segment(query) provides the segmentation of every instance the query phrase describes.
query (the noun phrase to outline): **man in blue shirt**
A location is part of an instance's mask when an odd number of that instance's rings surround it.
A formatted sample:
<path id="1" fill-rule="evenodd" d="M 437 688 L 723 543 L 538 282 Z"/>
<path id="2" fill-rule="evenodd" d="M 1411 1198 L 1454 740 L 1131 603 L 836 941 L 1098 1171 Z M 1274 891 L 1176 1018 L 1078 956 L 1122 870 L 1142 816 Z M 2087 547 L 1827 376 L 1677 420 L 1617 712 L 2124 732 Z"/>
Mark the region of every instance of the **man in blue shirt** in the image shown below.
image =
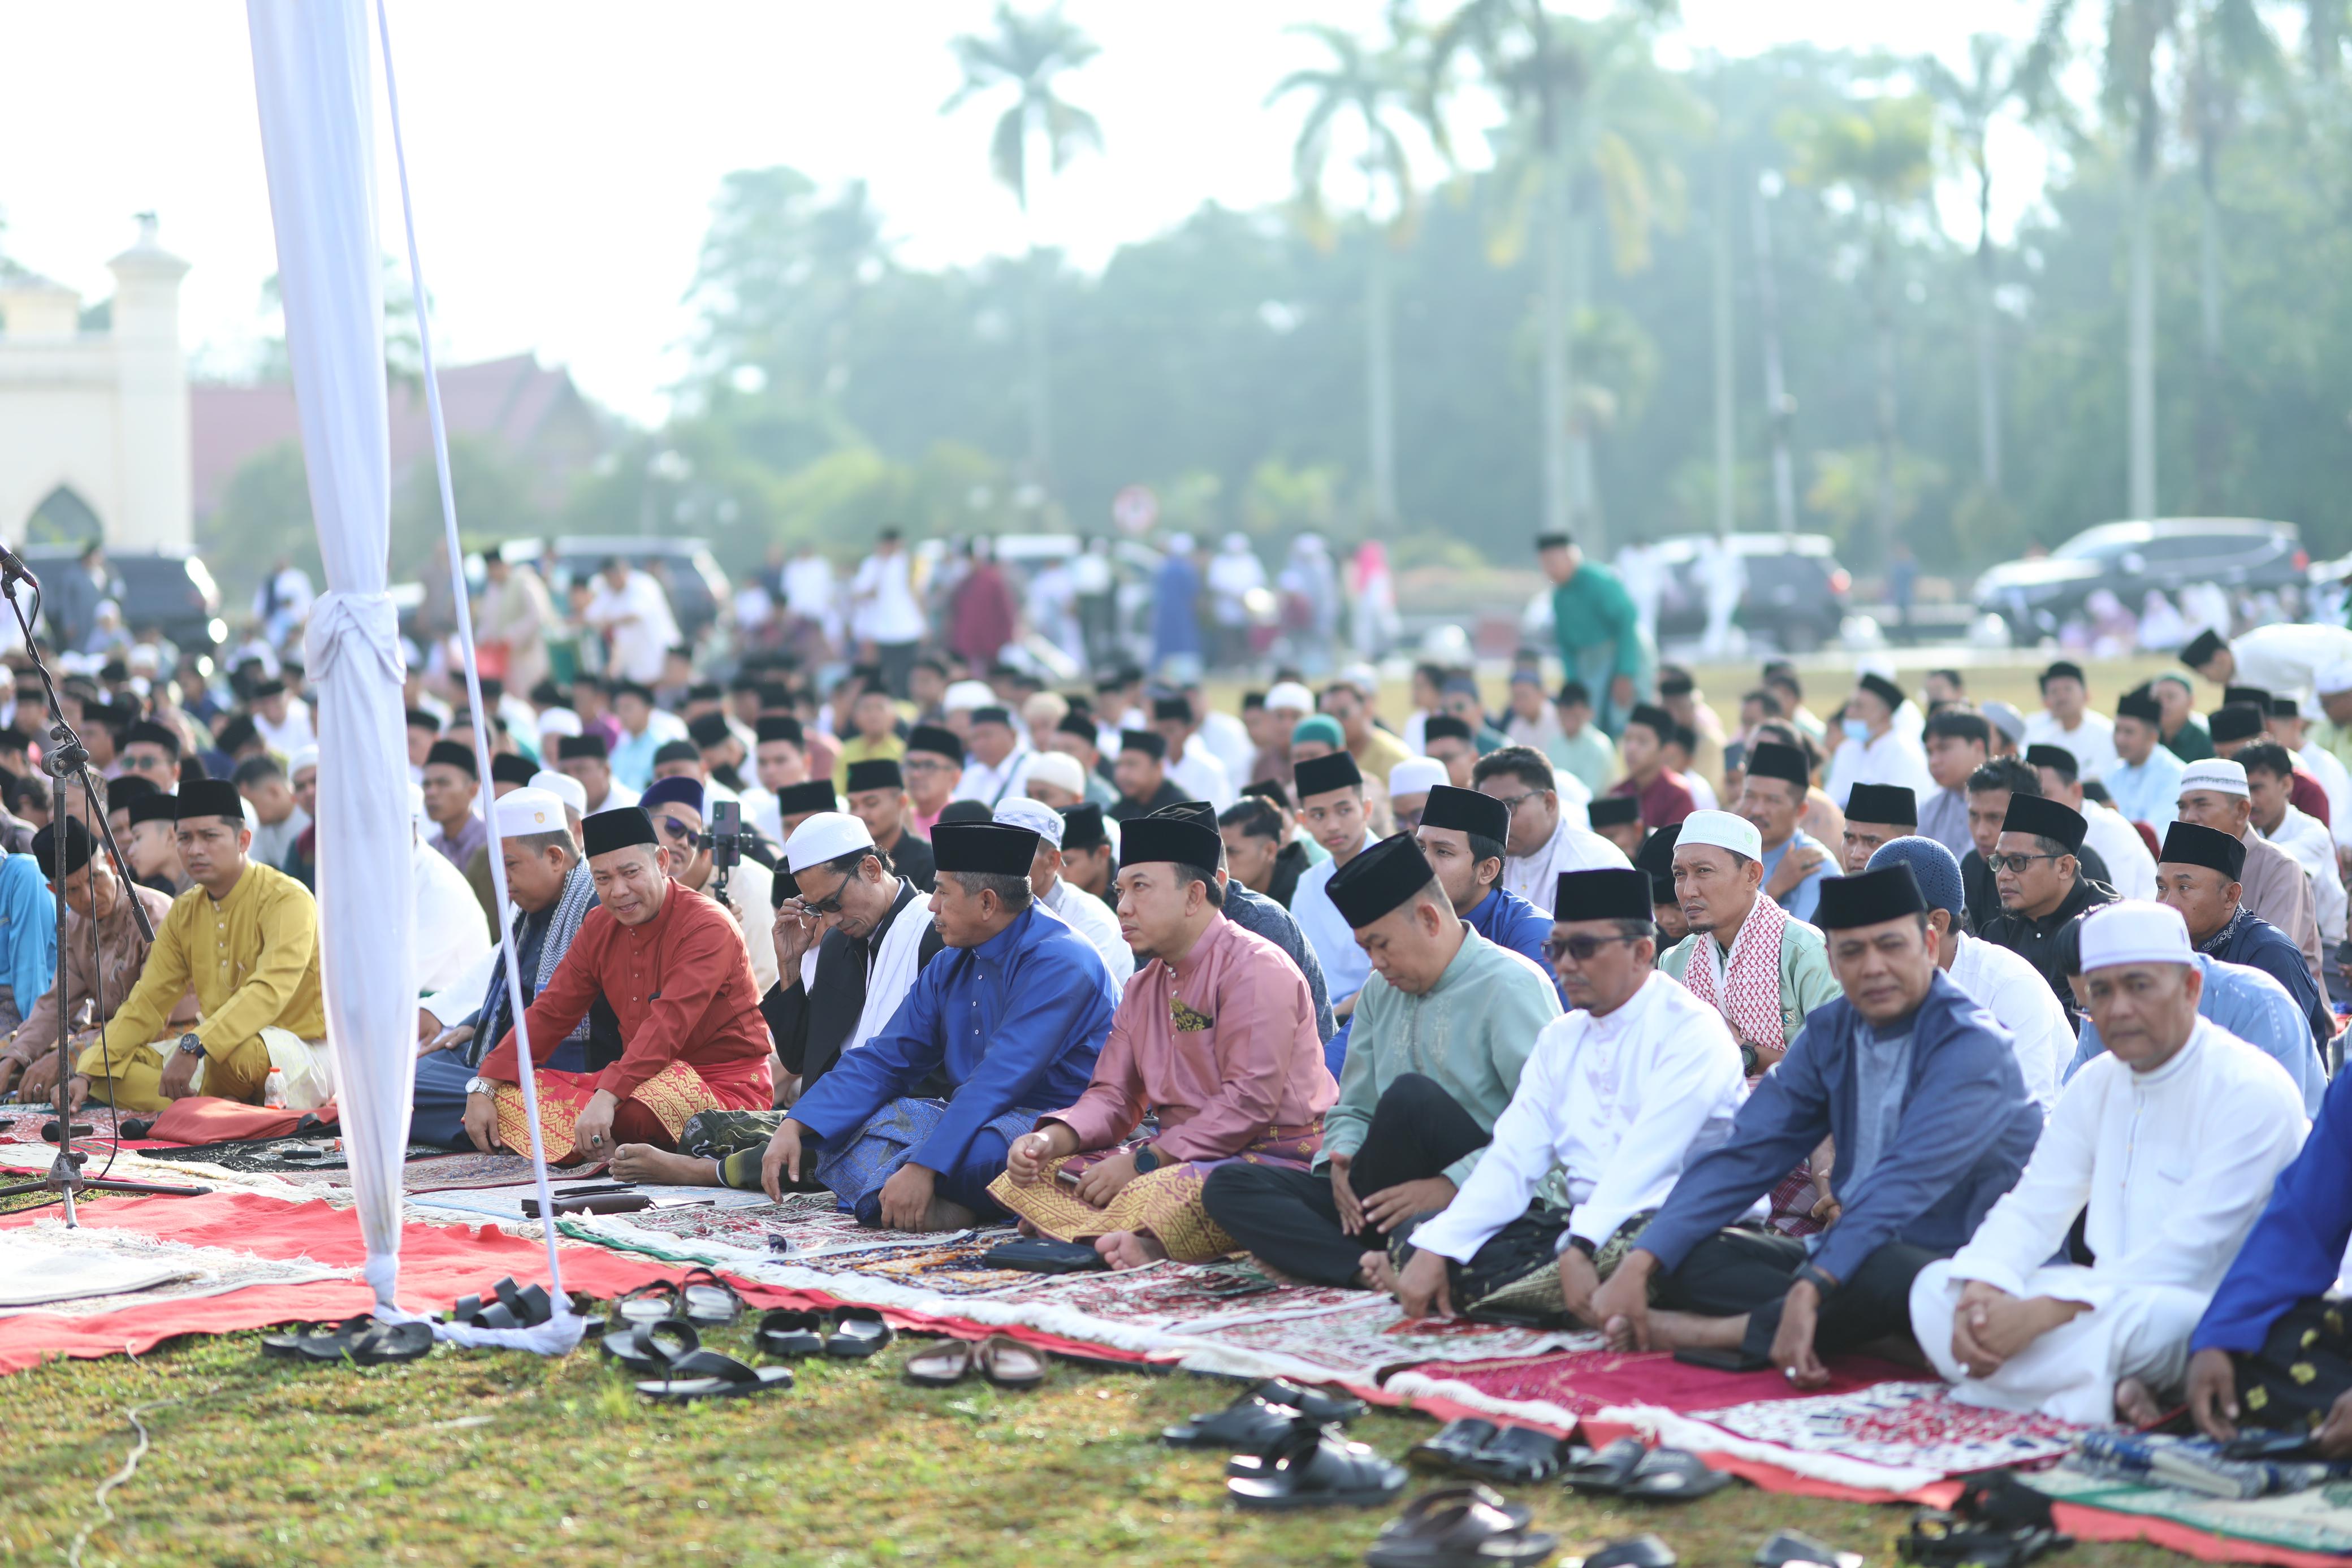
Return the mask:
<path id="1" fill-rule="evenodd" d="M 2197 951 L 2228 964 L 2246 966 L 2269 975 L 2286 989 L 2305 1020 L 2315 1047 L 2323 1053 L 2334 1033 L 2335 1019 L 2294 940 L 2278 927 L 2254 915 L 2242 902 L 2242 876 L 2248 850 L 2243 841 L 2226 832 L 2183 821 L 2168 826 L 2158 859 L 2157 901 L 2180 910 Z M 2305 1075 L 2289 1068 L 2300 1084 Z"/>
<path id="2" fill-rule="evenodd" d="M 1820 1357 L 1908 1330 L 1910 1284 L 1926 1264 L 1963 1246 L 1995 1201 L 2013 1186 L 2040 1134 L 2043 1115 L 2026 1092 L 2009 1036 L 1937 967 L 1924 896 L 1908 864 L 1825 881 L 1817 915 L 1843 996 L 1813 1010 L 1780 1063 L 1762 1079 L 1738 1116 L 1729 1141 L 1691 1164 L 1636 1245 L 1594 1296 L 1591 1313 L 1618 1347 L 1728 1351 L 1780 1367 L 1797 1387 L 1821 1387 L 1830 1377 Z M 1825 1233 L 1800 1239 L 1736 1224 L 1826 1136 L 1834 1139 L 1836 1217 Z M 1654 1281 L 1662 1312 L 1649 1309 Z"/>
<path id="3" fill-rule="evenodd" d="M 1498 799 L 1470 789 L 1438 784 L 1431 788 L 1415 840 L 1458 915 L 1487 940 L 1528 958 L 1559 990 L 1557 977 L 1542 950 L 1551 933 L 1551 920 L 1522 898 L 1499 886 L 1510 816 L 1509 809 Z"/>
<path id="4" fill-rule="evenodd" d="M 1822 880 L 1838 873 L 1838 856 L 1825 844 L 1803 832 L 1799 825 L 1807 809 L 1811 777 L 1809 758 L 1795 747 L 1760 740 L 1751 751 L 1735 811 L 1758 828 L 1763 844 L 1764 887 L 1780 907 L 1799 921 L 1811 923 Z"/>
<path id="5" fill-rule="evenodd" d="M 1011 1142 L 1053 1108 L 1073 1103 L 1085 1092 L 1120 996 L 1099 956 L 1083 936 L 1034 904 L 1027 876 L 1039 839 L 1034 831 L 994 822 L 941 822 L 933 831 L 938 873 L 930 910 L 947 950 L 923 969 L 890 1022 L 862 1048 L 846 1053 L 793 1108 L 768 1147 L 763 1176 L 779 1170 L 797 1182 L 812 1136 L 823 1144 L 814 1174 L 863 1224 L 908 1231 L 954 1230 L 1002 1214 L 985 1189 L 1004 1168 Z"/>
<path id="6" fill-rule="evenodd" d="M 2163 706 L 2149 688 L 2144 685 L 2124 695 L 2117 702 L 2113 740 L 2121 766 L 2109 770 L 2103 780 L 2116 810 L 2128 821 L 2145 822 L 2159 830 L 2174 820 L 2185 763 L 2162 744 Z"/>

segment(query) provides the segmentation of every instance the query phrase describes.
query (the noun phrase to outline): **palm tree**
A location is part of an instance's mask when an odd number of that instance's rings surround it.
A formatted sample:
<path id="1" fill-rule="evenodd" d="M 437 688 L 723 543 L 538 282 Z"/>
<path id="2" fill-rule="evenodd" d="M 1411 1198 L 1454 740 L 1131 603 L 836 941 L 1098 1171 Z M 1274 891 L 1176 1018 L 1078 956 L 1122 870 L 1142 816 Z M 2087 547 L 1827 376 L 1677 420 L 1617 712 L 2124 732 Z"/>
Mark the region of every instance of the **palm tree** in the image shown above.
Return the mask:
<path id="1" fill-rule="evenodd" d="M 1059 3 L 1033 16 L 1017 12 L 1004 0 L 998 0 L 991 33 L 957 36 L 950 44 L 965 80 L 940 110 L 950 114 L 972 97 L 1007 87 L 1014 89 L 1014 100 L 997 120 L 989 143 L 992 172 L 1014 196 L 1025 221 L 1032 216 L 1033 162 L 1042 153 L 1045 171 L 1058 174 L 1085 147 L 1102 148 L 1100 126 L 1093 116 L 1058 95 L 1056 79 L 1083 66 L 1099 52 L 1097 45 L 1063 16 Z M 1031 483 L 1050 491 L 1052 469 L 1050 392 L 1045 313 L 1046 268 L 1032 226 L 1027 264 L 1027 338 Z"/>
<path id="2" fill-rule="evenodd" d="M 1888 95 L 1871 99 L 1854 109 L 1799 120 L 1788 129 L 1799 153 L 1793 176 L 1800 183 L 1843 191 L 1858 208 L 1867 229 L 1872 282 L 1872 312 L 1877 373 L 1876 420 L 1879 463 L 1875 518 L 1878 549 L 1884 553 L 1894 542 L 1896 504 L 1895 483 L 1897 389 L 1893 310 L 1891 240 L 1894 223 L 1925 196 L 1932 182 L 1933 103 L 1924 95 Z"/>
<path id="3" fill-rule="evenodd" d="M 1384 46 L 1372 47 L 1335 26 L 1311 23 L 1291 29 L 1317 39 L 1330 55 L 1328 65 L 1293 71 L 1277 83 L 1265 99 L 1269 105 L 1297 91 L 1314 95 L 1295 145 L 1293 162 L 1300 217 L 1310 237 L 1328 248 L 1336 234 L 1325 192 L 1337 129 L 1343 119 L 1350 119 L 1362 147 L 1357 162 L 1363 184 L 1361 214 L 1372 233 L 1368 249 L 1365 308 L 1368 441 L 1374 525 L 1382 529 L 1396 520 L 1391 252 L 1409 242 L 1417 214 L 1417 197 L 1400 127 L 1419 103 L 1419 68 L 1411 57 L 1407 26 L 1399 12 L 1391 12 L 1391 37 Z"/>
<path id="4" fill-rule="evenodd" d="M 1595 22 L 1559 15 L 1539 0 L 1465 0 L 1434 36 L 1425 70 L 1431 95 L 1457 56 L 1472 55 L 1510 116 L 1496 136 L 1493 187 L 1499 197 L 1489 252 L 1499 265 L 1517 259 L 1532 217 L 1538 229 L 1541 284 L 1539 319 L 1545 532 L 1582 532 L 1589 550 L 1601 546 L 1591 477 L 1590 422 L 1575 413 L 1574 325 L 1588 303 L 1589 224 L 1594 205 L 1604 212 L 1621 272 L 1646 267 L 1651 230 L 1681 199 L 1679 169 L 1659 152 L 1669 128 L 1684 129 L 1696 117 L 1689 99 L 1654 63 L 1646 22 L 1673 13 L 1673 0 L 1631 0 L 1629 8 Z M 1424 108 L 1443 151 L 1450 152 L 1438 115 Z"/>

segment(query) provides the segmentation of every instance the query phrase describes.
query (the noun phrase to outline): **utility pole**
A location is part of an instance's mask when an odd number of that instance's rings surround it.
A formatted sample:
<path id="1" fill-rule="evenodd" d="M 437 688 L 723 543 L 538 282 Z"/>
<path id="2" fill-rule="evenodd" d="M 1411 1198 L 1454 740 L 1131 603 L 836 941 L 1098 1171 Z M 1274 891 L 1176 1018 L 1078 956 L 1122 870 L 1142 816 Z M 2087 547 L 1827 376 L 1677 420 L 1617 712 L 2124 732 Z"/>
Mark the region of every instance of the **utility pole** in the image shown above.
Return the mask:
<path id="1" fill-rule="evenodd" d="M 1766 404 L 1771 438 L 1772 476 L 1777 525 L 1783 536 L 1796 531 L 1793 466 L 1790 443 L 1794 406 L 1785 386 L 1778 330 L 1777 289 L 1774 278 L 1768 199 L 1778 188 L 1779 178 L 1768 170 L 1759 178 L 1751 203 L 1753 234 L 1757 257 L 1757 290 L 1762 340 Z"/>

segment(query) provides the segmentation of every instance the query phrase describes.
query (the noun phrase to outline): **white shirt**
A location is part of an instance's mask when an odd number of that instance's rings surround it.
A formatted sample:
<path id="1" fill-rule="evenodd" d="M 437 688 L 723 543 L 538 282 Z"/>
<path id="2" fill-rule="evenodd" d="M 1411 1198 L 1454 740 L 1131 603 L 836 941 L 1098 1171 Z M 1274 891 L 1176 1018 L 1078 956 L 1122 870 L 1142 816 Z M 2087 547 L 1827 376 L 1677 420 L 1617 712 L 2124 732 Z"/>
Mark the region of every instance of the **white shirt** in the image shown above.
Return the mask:
<path id="1" fill-rule="evenodd" d="M 419 994 L 441 991 L 470 972 L 492 948 L 488 921 L 466 877 L 440 852 L 418 839 L 412 847 L 412 878 L 415 912 L 415 988 Z M 458 1015 L 479 1004 L 483 991 L 478 986 L 471 1001 Z"/>
<path id="2" fill-rule="evenodd" d="M 2302 866 L 2313 887 L 2315 911 L 2324 951 L 2330 951 L 2346 935 L 2347 902 L 2328 827 L 2289 803 L 2276 831 L 2262 836 L 2294 859 Z"/>
<path id="3" fill-rule="evenodd" d="M 2117 892 L 2126 899 L 2152 900 L 2156 897 L 2156 862 L 2137 831 L 2122 815 L 2111 808 L 2085 799 L 2079 809 L 2086 822 L 2085 843 L 2105 862 Z"/>
<path id="4" fill-rule="evenodd" d="M 1553 911 L 1558 875 L 1570 871 L 1630 867 L 1631 862 L 1612 842 L 1583 828 L 1570 825 L 1564 806 L 1561 820 L 1551 839 L 1537 852 L 1525 856 L 1506 855 L 1501 884 L 1548 915 Z"/>
<path id="5" fill-rule="evenodd" d="M 1202 736 L 1196 733 L 1186 741 L 1182 757 L 1168 761 L 1165 771 L 1169 779 L 1185 791 L 1190 799 L 1205 800 L 1220 813 L 1238 799 L 1230 775 L 1217 756 L 1203 743 Z"/>
<path id="6" fill-rule="evenodd" d="M 1538 1033 L 1510 1103 L 1495 1124 L 1493 1141 L 1450 1205 L 1413 1234 L 1414 1245 L 1463 1262 L 1526 1209 L 1549 1171 L 1559 1170 L 1572 1208 L 1560 1246 L 1578 1237 L 1599 1248 L 1633 1214 L 1661 1206 L 1690 1160 L 1724 1142 L 1747 1092 L 1739 1051 L 1721 1016 L 1663 974 L 1653 972 L 1627 1002 L 1603 1019 L 1580 1009 L 1552 1020 Z"/>
<path id="7" fill-rule="evenodd" d="M 2294 758 L 2318 779 L 2328 800 L 2330 814 L 2329 829 L 2336 843 L 2352 848 L 2352 774 L 2335 755 L 2308 739 Z"/>
<path id="8" fill-rule="evenodd" d="M 1827 775 L 1826 791 L 1842 811 L 1854 784 L 1863 783 L 1908 787 L 1914 790 L 1915 802 L 1928 800 L 1937 789 L 1928 769 L 1923 751 L 1898 726 L 1867 744 L 1850 738 L 1842 741 L 1833 755 Z"/>
<path id="9" fill-rule="evenodd" d="M 2050 1271 L 2039 1287 L 2063 1274 L 2064 1298 L 2099 1307 L 2125 1286 L 2169 1285 L 2209 1292 L 2215 1289 L 2269 1198 L 2275 1175 L 2298 1152 L 2306 1130 L 2302 1098 L 2283 1068 L 2262 1052 L 2200 1017 L 2187 1044 L 2165 1066 L 2142 1074 L 2104 1051 L 2065 1085 L 2017 1186 L 1998 1201 L 1950 1266 L 1954 1281 L 1980 1280 L 2012 1294 L 2026 1294 L 2025 1281 L 2060 1249 L 2076 1214 L 2087 1208 L 2085 1236 L 2096 1266 Z"/>
<path id="10" fill-rule="evenodd" d="M 601 572 L 596 578 L 596 592 L 583 612 L 583 621 L 607 635 L 611 650 L 611 672 L 625 678 L 649 685 L 661 677 L 667 650 L 682 642 L 681 633 L 661 586 L 650 574 L 632 569 L 617 591 Z"/>
<path id="11" fill-rule="evenodd" d="M 2047 1113 L 2056 1099 L 2076 1047 L 2075 1035 L 2058 999 L 2040 972 L 2013 950 L 1960 933 L 1953 963 L 1947 972 L 1953 983 L 1990 1014 L 2011 1036 L 2027 1093 Z"/>
<path id="12" fill-rule="evenodd" d="M 1213 709 L 1202 717 L 1192 742 L 1204 745 L 1222 765 L 1230 779 L 1246 780 L 1254 766 L 1258 752 L 1241 719 L 1231 714 Z"/>
<path id="13" fill-rule="evenodd" d="M 286 716 L 282 722 L 273 723 L 258 712 L 251 714 L 256 729 L 268 748 L 282 758 L 291 758 L 295 752 L 317 744 L 308 705 L 300 698 L 289 695 L 286 706 Z"/>
<path id="14" fill-rule="evenodd" d="M 1290 911 L 1324 971 L 1329 998 L 1335 1005 L 1357 994 L 1371 974 L 1369 959 L 1355 940 L 1352 928 L 1329 898 L 1327 886 L 1339 866 L 1336 858 L 1318 862 L 1301 873 L 1292 897 Z M 1370 848 L 1369 837 L 1362 848 Z"/>
<path id="15" fill-rule="evenodd" d="M 2027 716 L 2021 754 L 2029 746 L 2039 744 L 2054 745 L 2068 750 L 2077 760 L 2079 777 L 2084 779 L 2103 779 L 2107 771 L 2121 765 L 2114 745 L 2112 719 L 2086 709 L 2073 731 L 2064 729 L 2047 709 Z"/>
<path id="16" fill-rule="evenodd" d="M 966 762 L 951 799 L 977 800 L 992 808 L 1004 800 L 1027 795 L 1027 775 L 1038 754 L 1018 745 L 1001 763 L 992 766 L 972 758 Z"/>
<path id="17" fill-rule="evenodd" d="M 2352 660 L 2352 629 L 2321 624 L 2275 623 L 2258 627 L 2228 642 L 2235 664 L 2232 684 L 2257 687 L 2276 695 L 2297 695 L 2306 717 L 2320 717 L 2315 694 L 2318 672 L 2335 664 Z"/>
<path id="18" fill-rule="evenodd" d="M 926 629 L 924 617 L 912 591 L 909 558 L 902 549 L 886 555 L 875 554 L 863 560 L 851 586 L 853 635 L 879 643 L 893 644 L 919 641 Z"/>
<path id="19" fill-rule="evenodd" d="M 1103 959 L 1114 983 L 1123 988 L 1135 971 L 1134 954 L 1123 936 L 1115 914 L 1102 899 L 1057 878 L 1053 887 L 1039 903 L 1088 941 Z"/>
<path id="20" fill-rule="evenodd" d="M 787 608 L 796 616 L 831 626 L 837 617 L 836 587 L 832 566 L 823 556 L 812 554 L 792 558 L 782 570 L 781 582 Z"/>
<path id="21" fill-rule="evenodd" d="M 611 779 L 605 797 L 601 802 L 591 802 L 583 816 L 593 815 L 599 812 L 638 804 L 640 798 L 639 792 L 628 788 L 615 778 Z"/>

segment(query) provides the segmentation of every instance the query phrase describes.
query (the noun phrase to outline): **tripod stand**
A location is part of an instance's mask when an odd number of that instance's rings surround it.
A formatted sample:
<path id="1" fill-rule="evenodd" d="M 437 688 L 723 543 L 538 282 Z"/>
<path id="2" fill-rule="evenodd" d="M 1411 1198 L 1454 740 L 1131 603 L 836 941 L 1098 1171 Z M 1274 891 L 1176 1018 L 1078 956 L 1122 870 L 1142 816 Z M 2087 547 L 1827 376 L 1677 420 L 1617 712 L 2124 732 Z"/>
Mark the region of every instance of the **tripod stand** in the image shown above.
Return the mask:
<path id="1" fill-rule="evenodd" d="M 56 688 L 16 595 L 18 571 L 0 569 L 0 587 L 18 624 L 27 653 L 43 684 L 51 721 L 42 767 L 57 782 L 59 793 L 54 811 L 52 883 L 56 896 L 57 946 L 53 984 L 57 989 L 57 1062 L 52 1103 L 58 1115 L 58 1155 L 46 1177 L 0 1187 L 0 1199 L 40 1191 L 58 1195 L 68 1228 L 77 1227 L 76 1195 L 88 1191 L 167 1197 L 195 1197 L 210 1193 L 209 1187 L 172 1186 L 84 1176 L 80 1167 L 89 1155 L 73 1148 L 73 1121 L 68 1108 L 69 1020 L 66 983 L 65 824 L 69 815 L 65 792 L 75 779 L 79 781 L 93 832 L 121 881 L 134 921 L 151 946 L 155 934 L 145 910 L 131 889 L 134 887 L 88 768 L 88 752 L 65 719 Z M 38 615 L 39 588 L 35 580 L 35 616 Z"/>

